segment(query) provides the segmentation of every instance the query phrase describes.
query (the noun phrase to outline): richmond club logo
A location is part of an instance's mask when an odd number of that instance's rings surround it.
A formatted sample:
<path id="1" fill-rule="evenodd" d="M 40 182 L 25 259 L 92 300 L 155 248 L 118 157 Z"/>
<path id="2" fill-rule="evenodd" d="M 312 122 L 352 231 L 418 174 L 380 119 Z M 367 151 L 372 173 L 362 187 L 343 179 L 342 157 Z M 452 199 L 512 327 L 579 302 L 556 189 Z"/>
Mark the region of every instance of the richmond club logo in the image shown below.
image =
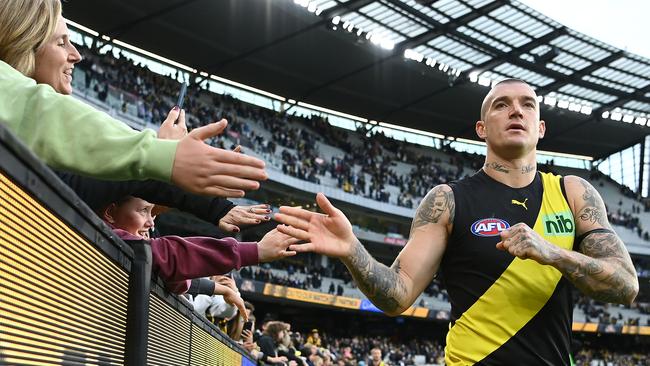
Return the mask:
<path id="1" fill-rule="evenodd" d="M 504 220 L 496 218 L 484 218 L 486 219 L 481 219 L 473 223 L 471 227 L 471 231 L 474 235 L 483 237 L 487 237 L 498 236 L 500 232 L 506 230 L 510 228 L 510 224 Z"/>

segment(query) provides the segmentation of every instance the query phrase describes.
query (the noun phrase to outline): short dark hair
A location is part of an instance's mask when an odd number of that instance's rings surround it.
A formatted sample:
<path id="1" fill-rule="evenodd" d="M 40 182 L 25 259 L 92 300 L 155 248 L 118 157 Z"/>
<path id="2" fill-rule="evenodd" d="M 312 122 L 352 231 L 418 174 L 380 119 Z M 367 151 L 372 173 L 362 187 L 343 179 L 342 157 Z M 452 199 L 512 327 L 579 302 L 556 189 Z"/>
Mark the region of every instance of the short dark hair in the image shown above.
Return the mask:
<path id="1" fill-rule="evenodd" d="M 280 321 L 273 321 L 269 322 L 266 328 L 265 333 L 269 335 L 274 341 L 277 341 L 278 339 L 279 334 L 281 331 L 288 330 L 288 328 L 287 324 Z"/>
<path id="2" fill-rule="evenodd" d="M 481 106 L 480 116 L 481 120 L 485 121 L 485 116 L 489 107 L 490 103 L 492 102 L 491 93 L 493 89 L 500 85 L 514 83 L 521 83 L 526 85 L 530 87 L 530 84 L 521 79 L 515 78 L 507 78 L 502 80 L 501 80 L 494 84 L 488 93 L 485 97 Z"/>

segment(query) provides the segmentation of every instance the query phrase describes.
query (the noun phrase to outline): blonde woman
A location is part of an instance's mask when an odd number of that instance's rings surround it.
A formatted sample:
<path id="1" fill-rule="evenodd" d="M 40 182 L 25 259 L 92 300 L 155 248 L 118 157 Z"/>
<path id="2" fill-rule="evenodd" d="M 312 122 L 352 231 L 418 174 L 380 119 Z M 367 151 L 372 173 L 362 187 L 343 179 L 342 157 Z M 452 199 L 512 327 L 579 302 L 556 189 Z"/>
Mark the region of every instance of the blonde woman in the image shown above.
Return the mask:
<path id="1" fill-rule="evenodd" d="M 120 122 L 82 102 L 66 96 L 71 90 L 71 70 L 81 57 L 69 42 L 59 0 L 1 0 L 0 5 L 0 121 L 50 166 L 101 178 L 118 180 L 147 178 L 171 182 L 191 192 L 216 196 L 239 197 L 244 196 L 244 190 L 257 189 L 260 181 L 267 178 L 262 160 L 209 146 L 203 141 L 221 133 L 228 123 L 224 120 L 194 130 L 179 141 L 157 139 L 155 131 L 136 132 Z"/>

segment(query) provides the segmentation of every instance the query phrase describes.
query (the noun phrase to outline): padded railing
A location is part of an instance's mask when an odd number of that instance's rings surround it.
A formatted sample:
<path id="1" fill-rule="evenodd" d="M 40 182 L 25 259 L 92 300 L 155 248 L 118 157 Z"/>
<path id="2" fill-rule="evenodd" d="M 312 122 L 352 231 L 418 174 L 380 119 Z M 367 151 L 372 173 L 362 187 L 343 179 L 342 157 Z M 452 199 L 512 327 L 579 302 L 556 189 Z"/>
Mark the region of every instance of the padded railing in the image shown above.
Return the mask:
<path id="1" fill-rule="evenodd" d="M 248 365 L 252 362 L 243 350 L 213 325 L 198 315 L 184 299 L 165 293 L 159 282 L 151 281 L 151 250 L 146 242 L 125 243 L 116 237 L 87 206 L 40 161 L 0 124 L 0 364 L 21 365 L 229 365 Z"/>

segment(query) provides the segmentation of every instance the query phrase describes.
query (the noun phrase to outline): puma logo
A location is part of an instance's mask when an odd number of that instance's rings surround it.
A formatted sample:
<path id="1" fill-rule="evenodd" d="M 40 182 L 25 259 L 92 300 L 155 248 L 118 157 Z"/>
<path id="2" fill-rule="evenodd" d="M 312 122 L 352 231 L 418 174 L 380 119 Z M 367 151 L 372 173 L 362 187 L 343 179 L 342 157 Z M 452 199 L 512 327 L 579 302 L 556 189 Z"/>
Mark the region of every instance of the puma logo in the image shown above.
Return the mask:
<path id="1" fill-rule="evenodd" d="M 514 199 L 511 200 L 511 203 L 515 205 L 519 205 L 526 209 L 527 211 L 527 208 L 526 203 L 528 198 L 524 198 L 526 199 L 522 202 L 519 201 Z"/>

